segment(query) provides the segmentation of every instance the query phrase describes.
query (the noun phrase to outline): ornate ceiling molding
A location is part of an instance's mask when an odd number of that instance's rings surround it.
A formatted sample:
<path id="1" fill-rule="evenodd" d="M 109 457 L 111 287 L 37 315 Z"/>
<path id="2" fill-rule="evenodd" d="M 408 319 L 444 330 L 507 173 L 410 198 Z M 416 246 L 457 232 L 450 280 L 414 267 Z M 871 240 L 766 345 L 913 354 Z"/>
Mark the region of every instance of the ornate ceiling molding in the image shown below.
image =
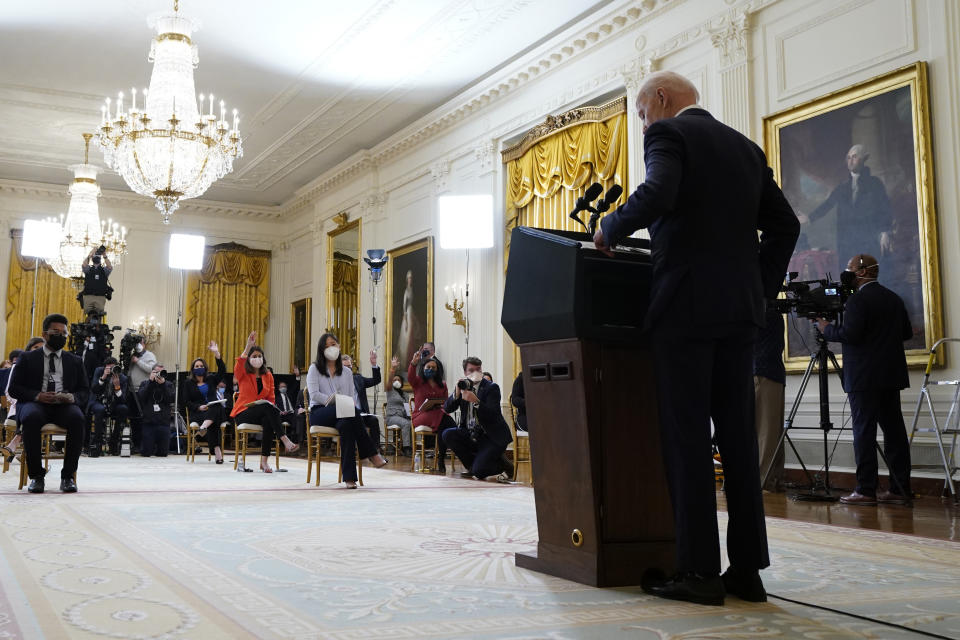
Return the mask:
<path id="1" fill-rule="evenodd" d="M 265 206 L 247 205 L 199 199 L 185 200 L 181 205 L 181 211 L 188 214 L 211 215 L 223 217 L 239 217 L 262 220 L 280 220 L 283 210 L 278 206 Z M 69 201 L 67 186 L 55 186 L 46 184 L 0 179 L 0 196 L 20 196 Z M 135 210 L 153 211 L 152 201 L 139 195 L 103 189 L 100 203 Z"/>
<path id="2" fill-rule="evenodd" d="M 639 4 L 623 7 L 582 30 L 566 43 L 549 45 L 525 58 L 537 62 L 518 62 L 484 82 L 481 88 L 464 94 L 457 100 L 419 120 L 365 153 L 375 166 L 421 144 L 493 104 L 508 97 L 518 89 L 560 67 L 571 59 L 578 57 L 641 23 L 651 20 L 685 0 L 645 0 Z M 357 168 L 356 155 L 317 178 L 301 193 L 296 195 L 290 206 L 297 206 L 302 199 L 310 200 L 337 185 L 347 181 L 368 167 Z"/>

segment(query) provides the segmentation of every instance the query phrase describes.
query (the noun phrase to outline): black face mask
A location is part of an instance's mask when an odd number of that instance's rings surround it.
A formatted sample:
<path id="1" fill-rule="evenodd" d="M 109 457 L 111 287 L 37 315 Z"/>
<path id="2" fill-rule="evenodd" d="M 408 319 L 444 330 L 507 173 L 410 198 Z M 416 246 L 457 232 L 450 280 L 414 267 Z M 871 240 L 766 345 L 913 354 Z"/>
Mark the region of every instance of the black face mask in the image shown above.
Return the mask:
<path id="1" fill-rule="evenodd" d="M 60 334 L 50 334 L 46 340 L 46 344 L 49 349 L 53 351 L 58 351 L 64 348 L 67 342 L 67 336 Z"/>
<path id="2" fill-rule="evenodd" d="M 849 289 L 855 289 L 856 272 L 845 270 L 840 274 L 840 282 L 843 287 Z"/>

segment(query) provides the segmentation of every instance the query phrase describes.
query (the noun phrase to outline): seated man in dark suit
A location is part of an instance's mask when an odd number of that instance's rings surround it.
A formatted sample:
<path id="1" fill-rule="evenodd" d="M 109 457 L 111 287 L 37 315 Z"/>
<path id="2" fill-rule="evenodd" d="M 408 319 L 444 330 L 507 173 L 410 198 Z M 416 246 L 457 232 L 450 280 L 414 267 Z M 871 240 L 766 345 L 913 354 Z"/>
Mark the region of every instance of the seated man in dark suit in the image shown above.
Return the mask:
<path id="1" fill-rule="evenodd" d="M 381 371 L 377 363 L 377 356 L 375 351 L 371 350 L 370 355 L 370 362 L 372 369 L 371 378 L 364 377 L 358 370 L 354 370 L 352 357 L 346 354 L 342 358 L 343 366 L 353 370 L 354 383 L 359 399 L 361 414 L 371 414 L 366 389 L 376 386 L 382 381 Z M 362 418 L 365 426 L 377 448 L 382 453 L 380 445 L 380 424 L 376 415 L 363 415 Z"/>
<path id="2" fill-rule="evenodd" d="M 910 387 L 903 342 L 913 337 L 913 331 L 904 303 L 897 294 L 878 283 L 879 265 L 873 255 L 861 254 L 851 259 L 840 279 L 856 288 L 845 307 L 842 327 L 818 319 L 819 329 L 828 341 L 843 343 L 843 375 L 844 389 L 848 395 L 853 426 L 857 486 L 853 493 L 840 498 L 842 503 L 871 506 L 880 503 L 905 504 L 912 496 L 910 482 L 911 462 L 909 446 L 900 401 L 900 390 Z M 890 485 L 887 491 L 878 491 L 877 429 L 878 423 L 884 435 L 884 454 L 890 467 Z"/>
<path id="3" fill-rule="evenodd" d="M 30 480 L 28 492 L 41 494 L 44 490 L 44 474 L 41 447 L 41 428 L 48 423 L 53 423 L 67 430 L 66 446 L 60 486 L 62 492 L 77 492 L 77 487 L 74 479 L 82 446 L 85 418 L 81 407 L 86 405 L 89 387 L 82 361 L 78 356 L 63 350 L 67 342 L 68 319 L 60 314 L 52 314 L 43 319 L 43 336 L 46 341 L 44 348 L 24 353 L 20 358 L 10 380 L 10 393 L 18 402 L 18 416 L 21 424 Z"/>
<path id="4" fill-rule="evenodd" d="M 454 392 L 446 401 L 443 408 L 446 413 L 451 414 L 460 409 L 459 428 L 445 430 L 442 436 L 447 445 L 452 449 L 467 470 L 461 476 L 481 479 L 496 476 L 498 481 L 508 482 L 514 468 L 504 455 L 506 448 L 512 441 L 512 435 L 501 413 L 501 393 L 498 385 L 483 378 L 482 361 L 475 357 L 468 357 L 463 361 L 464 377 L 458 381 Z"/>

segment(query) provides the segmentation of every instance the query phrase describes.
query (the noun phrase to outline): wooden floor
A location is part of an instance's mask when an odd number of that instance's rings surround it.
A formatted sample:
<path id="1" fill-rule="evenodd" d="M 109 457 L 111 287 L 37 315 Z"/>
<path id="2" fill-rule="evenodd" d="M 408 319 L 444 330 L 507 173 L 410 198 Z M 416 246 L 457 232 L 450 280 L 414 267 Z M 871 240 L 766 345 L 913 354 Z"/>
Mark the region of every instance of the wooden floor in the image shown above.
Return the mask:
<path id="1" fill-rule="evenodd" d="M 960 508 L 950 501 L 926 496 L 917 497 L 913 507 L 889 505 L 869 507 L 857 507 L 834 503 L 794 501 L 785 493 L 764 493 L 764 503 L 767 516 L 799 521 L 833 525 L 842 527 L 861 528 L 933 538 L 960 541 Z M 411 471 L 411 458 L 387 456 L 390 464 L 385 468 L 403 471 Z M 525 485 L 530 483 L 528 466 L 523 466 L 517 480 Z M 448 460 L 447 465 L 447 475 L 459 474 L 463 469 L 458 461 L 452 471 Z M 726 509 L 725 496 L 722 491 L 717 491 L 718 508 Z"/>

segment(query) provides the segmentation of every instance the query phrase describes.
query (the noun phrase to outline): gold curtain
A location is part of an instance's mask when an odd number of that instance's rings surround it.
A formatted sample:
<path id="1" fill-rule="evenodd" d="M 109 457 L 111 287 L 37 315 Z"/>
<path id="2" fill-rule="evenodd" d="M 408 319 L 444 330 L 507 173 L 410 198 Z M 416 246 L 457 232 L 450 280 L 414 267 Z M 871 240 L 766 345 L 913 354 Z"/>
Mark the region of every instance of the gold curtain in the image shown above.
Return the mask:
<path id="1" fill-rule="evenodd" d="M 270 252 L 251 249 L 234 242 L 206 248 L 203 269 L 188 275 L 184 326 L 188 331 L 188 360 L 199 357 L 208 359 L 209 353 L 207 347 L 211 339 L 217 341 L 228 369 L 232 370 L 233 360 L 242 352 L 250 331 L 257 330 L 257 343 L 263 348 L 269 315 L 269 290 Z M 268 365 L 277 360 L 281 355 L 265 353 Z"/>
<path id="2" fill-rule="evenodd" d="M 355 358 L 359 359 L 356 349 L 357 345 L 357 319 L 359 282 L 359 266 L 357 260 L 339 253 L 335 253 L 332 271 L 332 295 L 330 307 L 330 328 L 340 341 L 342 353 L 351 355 Z"/>
<path id="3" fill-rule="evenodd" d="M 503 160 L 506 165 L 506 215 L 504 269 L 509 257 L 511 231 L 518 226 L 563 230 L 584 230 L 581 226 L 569 217 L 576 201 L 593 182 L 600 182 L 604 187 L 604 192 L 615 184 L 620 184 L 625 191 L 615 206 L 623 202 L 630 193 L 627 182 L 628 172 L 628 152 L 626 98 L 620 98 L 605 105 L 576 109 L 559 116 L 552 116 L 529 132 L 519 143 L 503 152 Z M 519 372 L 520 364 L 519 350 L 514 348 L 514 376 Z M 591 213 L 582 212 L 581 216 L 586 223 Z"/>
<path id="4" fill-rule="evenodd" d="M 21 256 L 22 235 L 15 231 L 12 242 L 7 292 L 6 315 L 6 335 L 4 357 L 13 349 L 22 349 L 33 335 L 40 335 L 42 319 L 50 313 L 63 313 L 71 323 L 83 321 L 82 308 L 75 298 L 78 292 L 71 280 L 58 276 L 47 263 L 41 260 L 37 277 L 35 325 L 31 333 L 31 309 L 34 298 L 34 273 L 36 262 L 33 258 Z"/>

